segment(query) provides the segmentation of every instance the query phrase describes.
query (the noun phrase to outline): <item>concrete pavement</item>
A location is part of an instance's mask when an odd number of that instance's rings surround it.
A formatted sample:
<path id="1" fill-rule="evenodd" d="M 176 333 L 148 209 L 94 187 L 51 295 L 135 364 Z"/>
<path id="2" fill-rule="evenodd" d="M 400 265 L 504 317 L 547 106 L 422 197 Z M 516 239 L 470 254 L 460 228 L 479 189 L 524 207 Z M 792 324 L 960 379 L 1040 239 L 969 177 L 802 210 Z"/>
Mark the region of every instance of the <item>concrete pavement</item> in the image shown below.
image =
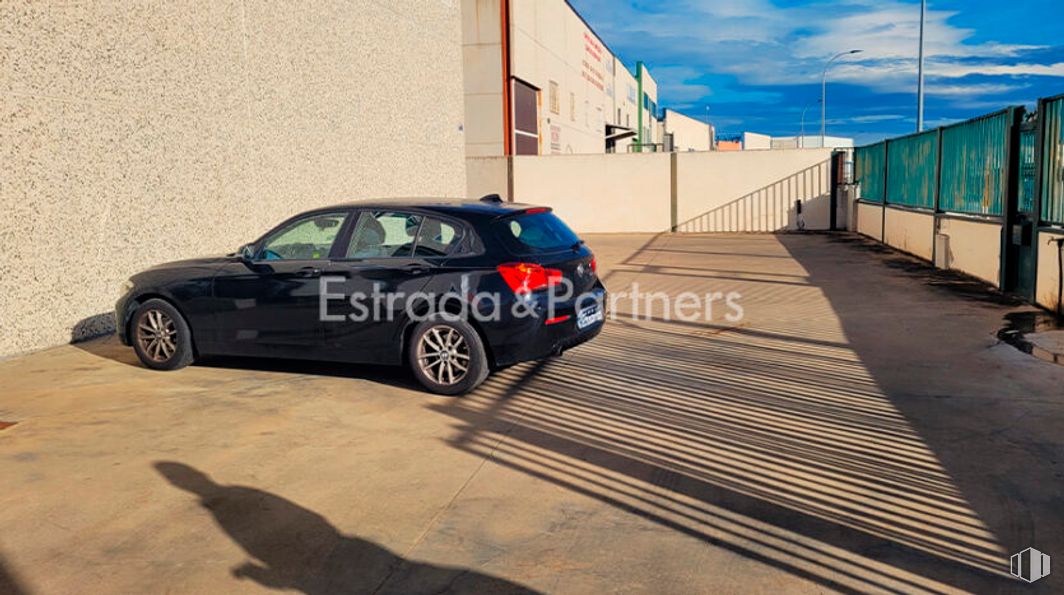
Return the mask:
<path id="1" fill-rule="evenodd" d="M 743 320 L 665 321 L 658 305 L 648 319 L 611 321 L 599 339 L 556 359 L 503 370 L 473 395 L 452 400 L 423 393 L 400 371 L 313 364 L 222 360 L 169 374 L 146 370 L 113 337 L 0 362 L 0 421 L 16 423 L 0 431 L 0 592 L 260 592 L 284 588 L 306 593 L 359 592 L 695 592 L 1060 591 L 1059 573 L 1029 587 L 1008 576 L 1008 555 L 1030 546 L 1064 557 L 1064 370 L 998 342 L 993 335 L 1016 306 L 851 235 L 605 235 L 588 237 L 613 292 L 632 286 L 676 297 L 680 292 L 741 294 Z"/>

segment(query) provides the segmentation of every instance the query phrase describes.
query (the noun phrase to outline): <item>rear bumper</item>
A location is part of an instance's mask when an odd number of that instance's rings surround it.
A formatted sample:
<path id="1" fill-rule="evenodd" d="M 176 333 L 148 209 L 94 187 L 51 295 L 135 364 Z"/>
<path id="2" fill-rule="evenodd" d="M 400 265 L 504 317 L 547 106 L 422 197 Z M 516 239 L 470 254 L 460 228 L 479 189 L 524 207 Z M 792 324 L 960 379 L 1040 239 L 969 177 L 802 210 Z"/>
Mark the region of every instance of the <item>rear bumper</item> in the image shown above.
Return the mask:
<path id="1" fill-rule="evenodd" d="M 557 309 L 552 313 L 554 317 L 569 317 L 563 321 L 548 325 L 545 311 L 541 316 L 507 320 L 483 326 L 496 366 L 503 367 L 527 361 L 536 360 L 553 355 L 580 345 L 596 337 L 602 330 L 606 320 L 596 322 L 583 329 L 578 328 L 577 304 L 571 303 Z M 584 307 L 597 303 L 605 318 L 605 310 L 607 294 L 604 288 L 600 287 L 593 292 L 595 300 L 580 304 Z"/>

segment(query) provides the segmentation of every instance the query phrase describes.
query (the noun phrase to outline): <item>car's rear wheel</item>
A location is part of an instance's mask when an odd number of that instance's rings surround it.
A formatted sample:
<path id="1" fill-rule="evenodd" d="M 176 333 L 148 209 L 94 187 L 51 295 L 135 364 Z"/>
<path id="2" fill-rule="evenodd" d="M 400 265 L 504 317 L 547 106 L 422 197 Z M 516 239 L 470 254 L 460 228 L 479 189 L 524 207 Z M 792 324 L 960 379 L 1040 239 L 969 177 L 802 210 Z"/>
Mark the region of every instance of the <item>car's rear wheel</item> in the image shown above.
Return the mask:
<path id="1" fill-rule="evenodd" d="M 482 340 L 474 328 L 466 321 L 437 318 L 419 323 L 413 331 L 408 349 L 408 360 L 413 373 L 419 382 L 431 392 L 446 395 L 459 395 L 472 391 L 486 379 L 489 373 L 489 363 Z"/>
<path id="2" fill-rule="evenodd" d="M 145 366 L 158 370 L 176 370 L 187 366 L 193 362 L 194 356 L 191 338 L 191 333 L 186 321 L 173 305 L 161 299 L 152 299 L 139 306 L 134 315 L 132 325 L 133 346 L 138 357 Z"/>

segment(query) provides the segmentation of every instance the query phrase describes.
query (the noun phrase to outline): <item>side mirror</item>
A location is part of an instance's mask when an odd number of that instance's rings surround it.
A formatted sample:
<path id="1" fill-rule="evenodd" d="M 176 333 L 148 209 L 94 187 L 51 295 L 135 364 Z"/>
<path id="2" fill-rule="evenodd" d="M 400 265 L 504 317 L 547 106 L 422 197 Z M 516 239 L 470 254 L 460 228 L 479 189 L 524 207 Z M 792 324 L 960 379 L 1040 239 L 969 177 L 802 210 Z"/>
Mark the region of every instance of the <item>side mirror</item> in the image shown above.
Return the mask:
<path id="1" fill-rule="evenodd" d="M 254 259 L 256 251 L 254 244 L 245 244 L 239 248 L 237 253 L 240 258 L 245 261 L 251 261 Z"/>

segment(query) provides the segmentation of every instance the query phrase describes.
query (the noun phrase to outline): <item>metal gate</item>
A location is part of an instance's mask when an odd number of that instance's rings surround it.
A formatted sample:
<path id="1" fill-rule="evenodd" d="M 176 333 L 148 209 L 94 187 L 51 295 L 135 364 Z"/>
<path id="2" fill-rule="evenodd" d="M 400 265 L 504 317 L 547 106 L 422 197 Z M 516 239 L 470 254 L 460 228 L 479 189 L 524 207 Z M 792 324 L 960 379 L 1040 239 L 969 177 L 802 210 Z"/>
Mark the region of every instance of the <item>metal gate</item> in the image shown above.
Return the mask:
<path id="1" fill-rule="evenodd" d="M 1037 150 L 1036 151 L 1039 113 L 1029 115 L 1018 124 L 1014 144 L 1016 150 L 1013 181 L 1016 198 L 1008 220 L 1007 236 L 1009 241 L 1005 251 L 1006 265 L 1005 289 L 1029 299 L 1034 299 L 1037 270 L 1037 226 L 1039 218 L 1036 196 Z"/>

